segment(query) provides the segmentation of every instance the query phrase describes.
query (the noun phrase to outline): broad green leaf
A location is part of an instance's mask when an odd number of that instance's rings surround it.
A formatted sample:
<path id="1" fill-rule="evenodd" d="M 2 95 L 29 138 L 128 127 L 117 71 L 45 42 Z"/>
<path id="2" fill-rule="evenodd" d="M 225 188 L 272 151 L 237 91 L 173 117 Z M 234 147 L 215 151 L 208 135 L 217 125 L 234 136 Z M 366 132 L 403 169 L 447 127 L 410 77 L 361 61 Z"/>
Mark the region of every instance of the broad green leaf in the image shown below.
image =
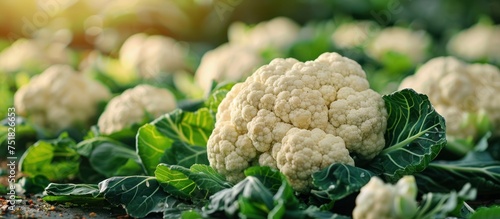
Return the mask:
<path id="1" fill-rule="evenodd" d="M 204 198 L 208 195 L 207 192 L 199 189 L 194 181 L 189 178 L 190 170 L 183 167 L 174 165 L 172 166 L 165 164 L 159 164 L 155 171 L 155 175 L 164 191 L 175 196 L 183 199 Z"/>
<path id="2" fill-rule="evenodd" d="M 76 147 L 79 154 L 88 158 L 90 166 L 98 173 L 106 177 L 125 175 L 137 175 L 143 173 L 138 156 L 132 149 L 122 143 L 106 137 L 98 137 L 80 142 Z"/>
<path id="3" fill-rule="evenodd" d="M 426 96 L 418 93 L 410 89 L 405 89 L 392 94 L 383 96 L 386 106 L 388 114 L 387 130 L 385 134 L 386 144 L 384 150 L 369 163 L 367 169 L 377 174 L 381 174 L 388 181 L 395 182 L 405 175 L 410 175 L 424 170 L 427 166 L 437 155 L 446 144 L 445 129 L 445 122 L 442 116 L 437 113 Z"/>
<path id="4" fill-rule="evenodd" d="M 358 192 L 363 186 L 367 184 L 372 176 L 375 174 L 365 169 L 349 165 L 338 163 L 334 163 L 328 167 L 312 174 L 313 181 L 313 185 L 317 188 L 310 192 L 317 197 L 328 200 L 332 200 L 334 201 L 339 200 L 355 192 Z"/>
<path id="5" fill-rule="evenodd" d="M 267 166 L 254 166 L 247 168 L 244 172 L 245 176 L 252 176 L 257 178 L 266 188 L 270 189 L 271 192 L 276 193 L 278 190 L 282 185 L 283 180 L 286 180 L 284 176 L 277 170 L 271 168 Z"/>
<path id="6" fill-rule="evenodd" d="M 471 215 L 470 218 L 471 219 L 496 219 L 499 217 L 500 213 L 500 206 L 496 205 L 498 206 L 484 207 L 482 207 L 476 210 L 476 212 Z"/>
<path id="7" fill-rule="evenodd" d="M 210 111 L 206 108 L 203 108 L 195 112 L 185 112 L 179 109 L 176 110 L 157 119 L 151 123 L 145 125 L 139 129 L 137 137 L 137 152 L 141 160 L 146 171 L 149 175 L 153 174 L 156 167 L 161 161 L 161 159 L 165 151 L 171 147 L 173 143 L 177 141 L 192 145 L 205 146 L 214 126 L 215 121 Z"/>
<path id="8" fill-rule="evenodd" d="M 232 184 L 226 181 L 223 175 L 220 174 L 213 169 L 209 166 L 201 164 L 195 164 L 190 167 L 191 174 L 189 174 L 189 178 L 194 181 L 199 188 L 208 191 L 210 195 L 215 193 L 227 188 L 231 188 Z"/>
<path id="9" fill-rule="evenodd" d="M 96 196 L 99 194 L 99 190 L 98 185 L 94 184 L 75 184 L 67 183 L 63 184 L 57 183 L 50 183 L 45 189 L 45 194 L 47 195 L 58 196 Z"/>
<path id="10" fill-rule="evenodd" d="M 141 176 L 130 176 L 126 177 L 113 177 L 103 181 L 98 184 L 99 190 L 99 194 L 104 196 L 104 198 L 112 204 L 122 206 L 131 217 L 144 217 L 153 212 L 163 212 L 165 205 L 165 198 L 169 195 L 163 191 L 163 190 L 155 177 Z"/>
<path id="11" fill-rule="evenodd" d="M 477 188 L 478 194 L 483 195 L 489 195 L 500 194 L 500 161 L 494 160 L 488 152 L 470 152 L 467 156 L 460 160 L 456 161 L 437 161 L 431 162 L 427 168 L 422 172 L 415 175 L 420 192 L 437 192 L 446 193 L 452 190 L 458 190 L 466 183 L 470 183 L 472 187 Z"/>
<path id="12" fill-rule="evenodd" d="M 49 179 L 46 176 L 42 175 L 37 175 L 33 177 L 23 177 L 18 180 L 16 184 L 19 185 L 22 190 L 22 192 L 20 193 L 27 194 L 33 194 L 42 193 L 47 186 L 51 183 Z"/>
<path id="13" fill-rule="evenodd" d="M 207 99 L 204 104 L 213 114 L 214 115 L 218 112 L 218 107 L 227 94 L 232 88 L 236 83 L 232 82 L 234 83 L 225 83 L 217 84 Z"/>
<path id="14" fill-rule="evenodd" d="M 19 163 L 22 172 L 30 176 L 43 175 L 52 181 L 57 181 L 74 178 L 78 172 L 78 168 L 80 159 L 80 156 L 74 149 L 75 142 L 64 133 L 54 140 L 39 141 L 29 148 L 22 156 Z"/>
<path id="15" fill-rule="evenodd" d="M 160 160 L 162 163 L 182 166 L 188 168 L 195 164 L 209 164 L 206 147 L 202 146 L 193 146 L 181 141 L 175 141 L 171 146 L 171 147 L 165 150 L 165 154 Z"/>

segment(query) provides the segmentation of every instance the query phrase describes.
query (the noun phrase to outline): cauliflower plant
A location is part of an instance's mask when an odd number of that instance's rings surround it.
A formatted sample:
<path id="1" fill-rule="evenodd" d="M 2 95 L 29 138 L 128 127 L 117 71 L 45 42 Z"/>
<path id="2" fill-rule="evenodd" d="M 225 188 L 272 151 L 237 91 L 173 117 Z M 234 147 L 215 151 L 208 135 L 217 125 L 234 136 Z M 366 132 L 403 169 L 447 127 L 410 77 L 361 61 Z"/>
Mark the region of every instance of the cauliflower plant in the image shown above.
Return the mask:
<path id="1" fill-rule="evenodd" d="M 111 99 L 106 108 L 99 118 L 98 125 L 101 133 L 108 135 L 128 127 L 136 123 L 142 123 L 149 118 L 155 118 L 167 113 L 176 108 L 176 101 L 174 95 L 168 90 L 155 87 L 148 85 L 139 85 L 135 87 L 127 90 L 122 93 L 122 94 Z"/>
<path id="2" fill-rule="evenodd" d="M 257 49 L 261 49 L 274 48 L 279 50 L 283 50 L 292 44 L 297 38 L 301 27 L 293 21 L 284 17 L 278 17 L 268 21 L 262 22 L 251 28 L 248 28 L 247 25 L 241 22 L 236 22 L 231 25 L 228 30 L 228 34 L 229 42 L 233 44 L 241 44 Z"/>
<path id="3" fill-rule="evenodd" d="M 228 80 L 231 81 L 237 81 L 247 77 L 255 70 L 263 64 L 264 64 L 264 60 L 260 55 L 257 50 L 247 46 L 236 44 L 232 44 L 226 43 L 213 50 L 209 51 L 202 57 L 200 65 L 197 70 L 195 76 L 195 80 L 207 94 L 210 90 L 211 86 L 213 80 L 220 82 Z"/>
<path id="4" fill-rule="evenodd" d="M 353 211 L 353 219 L 399 219 L 412 218 L 416 212 L 417 208 L 416 195 L 417 197 L 417 188 L 415 178 L 411 176 L 405 176 L 398 181 L 396 185 L 386 184 L 377 177 L 372 177 L 368 183 L 362 187 L 359 194 L 356 199 L 356 205 Z"/>
<path id="5" fill-rule="evenodd" d="M 406 56 L 414 63 L 419 63 L 425 60 L 428 47 L 430 46 L 430 38 L 428 34 L 423 30 L 419 31 L 414 31 L 409 29 L 398 27 L 391 27 L 384 29 L 371 41 L 367 47 L 367 54 L 376 59 L 381 60 L 387 52 L 395 52 Z"/>
<path id="6" fill-rule="evenodd" d="M 89 125 L 89 120 L 96 115 L 99 102 L 106 101 L 111 97 L 109 90 L 103 85 L 97 82 L 93 81 L 74 71 L 70 66 L 64 65 L 54 65 L 44 71 L 41 75 L 34 76 L 28 84 L 22 87 L 15 93 L 14 100 L 14 104 L 19 115 L 27 117 L 37 125 L 51 131 L 56 132 L 63 129 L 82 124 Z"/>
<path id="7" fill-rule="evenodd" d="M 453 37 L 449 42 L 447 46 L 447 50 L 452 54 L 471 61 L 483 60 L 487 59 L 496 62 L 500 63 L 500 25 L 491 25 L 477 24 L 468 29 L 464 30 Z"/>
<path id="8" fill-rule="evenodd" d="M 476 126 L 466 125 L 470 116 L 483 114 L 487 116 L 492 124 L 496 129 L 496 134 L 500 134 L 500 95 L 500 71 L 497 67 L 487 64 L 467 64 L 453 57 L 439 57 L 430 60 L 418 69 L 414 75 L 408 77 L 400 83 L 400 88 L 412 88 L 416 91 L 427 95 L 438 113 L 442 115 L 446 120 L 446 131 L 448 136 L 463 139 L 470 137 L 480 137 Z"/>
<path id="9" fill-rule="evenodd" d="M 355 47 L 362 46 L 366 43 L 369 38 L 373 37 L 378 31 L 378 26 L 374 22 L 370 21 L 361 21 L 359 22 L 354 22 L 343 24 L 337 28 L 333 34 L 332 34 L 331 38 L 335 45 L 341 48 L 351 48 Z"/>
<path id="10" fill-rule="evenodd" d="M 149 36 L 143 33 L 140 33 L 133 35 L 126 40 L 119 51 L 120 60 L 123 65 L 131 68 L 135 68 L 139 73 L 140 76 L 144 78 L 155 78 L 162 72 L 174 72 L 186 68 L 186 57 L 188 53 L 187 48 L 180 43 L 173 39 L 165 36 L 157 35 Z"/>
<path id="11" fill-rule="evenodd" d="M 305 192 L 310 189 L 312 179 L 311 174 L 333 163 L 355 164 L 350 154 L 356 155 L 361 159 L 371 159 L 383 149 L 385 142 L 383 134 L 386 128 L 387 113 L 382 96 L 370 89 L 365 73 L 359 64 L 336 53 L 324 53 L 315 60 L 303 63 L 291 58 L 287 59 L 275 59 L 270 64 L 262 66 L 244 82 L 236 84 L 221 103 L 218 109 L 215 128 L 208 141 L 207 153 L 211 166 L 232 182 L 236 182 L 244 178 L 243 170 L 252 165 L 262 165 L 277 168 L 287 177 L 294 189 Z"/>

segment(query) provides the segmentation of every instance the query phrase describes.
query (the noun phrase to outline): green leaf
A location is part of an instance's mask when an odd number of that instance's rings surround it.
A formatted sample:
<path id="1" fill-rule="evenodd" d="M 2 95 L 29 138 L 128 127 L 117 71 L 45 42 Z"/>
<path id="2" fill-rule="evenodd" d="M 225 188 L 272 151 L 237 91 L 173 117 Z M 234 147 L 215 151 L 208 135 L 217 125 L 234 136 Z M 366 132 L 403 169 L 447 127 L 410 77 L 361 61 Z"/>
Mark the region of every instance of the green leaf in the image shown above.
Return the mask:
<path id="1" fill-rule="evenodd" d="M 51 183 L 49 179 L 46 176 L 42 175 L 37 175 L 33 177 L 23 177 L 19 179 L 17 183 L 22 189 L 22 193 L 25 194 L 34 194 L 43 192 L 46 187 Z"/>
<path id="2" fill-rule="evenodd" d="M 104 196 L 104 198 L 112 204 L 122 206 L 131 217 L 144 217 L 153 212 L 162 212 L 165 207 L 165 198 L 169 195 L 164 192 L 155 177 L 141 176 L 129 176 L 127 177 L 113 177 L 103 181 L 98 184 L 100 194 Z"/>
<path id="3" fill-rule="evenodd" d="M 448 216 L 460 216 L 460 210 L 466 200 L 471 200 L 475 199 L 476 195 L 476 190 L 469 185 L 471 184 L 465 184 L 461 190 L 457 193 L 456 191 L 452 191 L 449 193 L 428 193 L 424 195 L 421 202 L 416 214 L 413 218 L 444 218 Z"/>
<path id="4" fill-rule="evenodd" d="M 218 107 L 227 94 L 232 88 L 236 83 L 232 82 L 228 82 L 226 83 L 222 83 L 215 85 L 209 96 L 205 102 L 204 104 L 214 115 L 218 112 Z"/>
<path id="5" fill-rule="evenodd" d="M 57 183 L 50 183 L 45 189 L 45 194 L 47 195 L 58 196 L 90 196 L 94 197 L 98 195 L 99 194 L 99 190 L 98 185 L 94 184 L 75 184 L 67 183 L 63 184 Z"/>
<path id="6" fill-rule="evenodd" d="M 209 166 L 201 164 L 195 164 L 190 167 L 191 174 L 189 174 L 189 178 L 194 181 L 199 188 L 208 191 L 210 195 L 215 193 L 227 188 L 231 188 L 232 184 L 226 181 L 224 176 L 215 171 L 214 169 Z"/>
<path id="7" fill-rule="evenodd" d="M 355 192 L 357 192 L 365 185 L 369 182 L 371 177 L 374 176 L 374 173 L 364 169 L 357 167 L 338 163 L 334 163 L 328 167 L 312 174 L 313 184 L 317 189 L 311 191 L 312 194 L 317 197 L 328 200 L 336 201 L 341 199 Z"/>
<path id="8" fill-rule="evenodd" d="M 244 172 L 245 176 L 252 176 L 257 178 L 266 188 L 270 189 L 271 192 L 276 193 L 281 186 L 282 186 L 282 182 L 287 179 L 277 170 L 269 168 L 271 167 L 265 166 L 254 166 L 247 168 Z"/>
<path id="9" fill-rule="evenodd" d="M 387 129 L 385 134 L 386 144 L 385 149 L 369 163 L 367 169 L 377 174 L 381 174 L 388 181 L 395 182 L 405 175 L 411 175 L 417 172 L 424 170 L 427 166 L 437 155 L 446 144 L 445 127 L 445 122 L 442 116 L 438 114 L 432 106 L 426 95 L 419 94 L 410 89 L 405 89 L 383 97 L 388 113 Z"/>
<path id="10" fill-rule="evenodd" d="M 22 156 L 19 163 L 22 172 L 30 176 L 43 175 L 52 181 L 57 181 L 74 178 L 78 172 L 78 168 L 80 159 L 80 155 L 74 150 L 75 143 L 66 133 L 62 133 L 56 140 L 39 141 L 29 148 Z"/>
<path id="11" fill-rule="evenodd" d="M 170 148 L 166 149 L 164 155 L 160 160 L 162 163 L 182 166 L 188 168 L 195 164 L 209 164 L 206 147 L 202 146 L 193 146 L 186 143 L 179 141 L 177 141 L 172 144 Z"/>
<path id="12" fill-rule="evenodd" d="M 189 178 L 190 170 L 181 166 L 163 164 L 159 164 L 155 171 L 155 175 L 164 191 L 177 197 L 184 199 L 189 199 L 204 198 L 208 196 L 207 192 L 199 189 L 194 181 Z"/>
<path id="13" fill-rule="evenodd" d="M 476 188 L 479 195 L 491 195 L 500 194 L 500 161 L 494 160 L 488 152 L 470 152 L 463 159 L 456 161 L 434 161 L 422 172 L 415 175 L 420 192 L 440 192 L 444 193 L 460 189 L 465 183 L 469 183 Z"/>
<path id="14" fill-rule="evenodd" d="M 92 168 L 98 173 L 106 177 L 109 177 L 123 175 L 138 175 L 143 173 L 138 156 L 132 149 L 122 143 L 106 137 L 98 137 L 80 142 L 76 147 L 76 151 L 83 156 L 87 157 Z"/>
<path id="15" fill-rule="evenodd" d="M 500 206 L 496 205 L 498 206 L 484 207 L 482 207 L 476 210 L 476 212 L 471 215 L 470 218 L 471 219 L 496 219 L 499 217 L 500 213 Z"/>
<path id="16" fill-rule="evenodd" d="M 146 171 L 149 175 L 153 174 L 156 167 L 161 161 L 161 159 L 165 151 L 171 147 L 174 142 L 182 142 L 191 145 L 206 146 L 207 141 L 214 127 L 214 123 L 215 121 L 210 111 L 206 108 L 203 108 L 195 112 L 185 112 L 179 109 L 176 110 L 157 119 L 151 123 L 143 126 L 139 129 L 137 137 L 137 152 L 141 160 Z"/>

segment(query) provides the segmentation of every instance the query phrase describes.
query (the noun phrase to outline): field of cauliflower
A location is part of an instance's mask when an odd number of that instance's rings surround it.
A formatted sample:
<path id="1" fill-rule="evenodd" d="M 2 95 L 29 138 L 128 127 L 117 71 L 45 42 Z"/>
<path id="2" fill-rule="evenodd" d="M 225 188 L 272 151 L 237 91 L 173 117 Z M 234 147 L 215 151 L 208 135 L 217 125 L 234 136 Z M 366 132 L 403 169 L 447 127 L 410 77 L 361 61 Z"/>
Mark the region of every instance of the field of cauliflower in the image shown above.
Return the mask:
<path id="1" fill-rule="evenodd" d="M 4 0 L 0 7 L 0 218 L 210 218 L 427 219 L 450 218 L 471 219 L 500 219 L 500 2 L 489 1 L 443 0 L 400 1 L 394 0 L 347 1 L 233 0 L 149 0 L 141 1 L 47 0 L 21 4 L 14 0 Z"/>

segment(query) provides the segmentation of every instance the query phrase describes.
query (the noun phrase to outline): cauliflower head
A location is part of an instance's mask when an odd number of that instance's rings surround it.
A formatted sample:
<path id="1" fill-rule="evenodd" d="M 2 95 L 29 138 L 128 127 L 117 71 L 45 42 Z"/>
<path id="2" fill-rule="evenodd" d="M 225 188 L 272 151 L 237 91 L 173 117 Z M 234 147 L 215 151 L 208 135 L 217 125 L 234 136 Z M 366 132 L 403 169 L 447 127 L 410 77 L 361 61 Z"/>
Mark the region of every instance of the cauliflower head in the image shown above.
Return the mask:
<path id="1" fill-rule="evenodd" d="M 250 47 L 242 45 L 226 43 L 204 54 L 195 75 L 195 82 L 207 93 L 210 91 L 213 79 L 218 82 L 229 81 L 238 81 L 247 77 L 255 70 L 263 64 L 264 64 L 264 60 L 256 50 Z"/>
<path id="2" fill-rule="evenodd" d="M 362 21 L 358 22 L 354 22 L 343 24 L 337 28 L 333 34 L 332 33 L 331 39 L 334 43 L 334 44 L 340 48 L 351 48 L 355 47 L 362 46 L 366 43 L 368 39 L 372 37 L 378 31 L 379 27 L 374 22 L 370 21 Z"/>
<path id="3" fill-rule="evenodd" d="M 155 87 L 148 85 L 140 85 L 127 90 L 110 100 L 104 111 L 99 118 L 98 125 L 101 133 L 108 135 L 128 127 L 136 123 L 142 123 L 149 118 L 155 118 L 167 113 L 176 108 L 176 100 L 173 94 L 168 90 Z"/>
<path id="4" fill-rule="evenodd" d="M 468 136 L 479 137 L 477 128 L 473 126 L 464 126 L 471 115 L 483 114 L 487 116 L 493 126 L 498 130 L 496 134 L 500 134 L 500 97 L 498 94 L 500 91 L 500 71 L 497 67 L 487 64 L 467 64 L 453 57 L 439 57 L 433 59 L 422 65 L 414 75 L 408 77 L 400 83 L 400 88 L 411 88 L 418 92 L 428 95 L 429 99 L 437 111 L 446 119 L 447 135 L 465 140 Z"/>
<path id="5" fill-rule="evenodd" d="M 228 30 L 228 34 L 229 42 L 233 44 L 239 44 L 249 46 L 258 50 L 270 47 L 280 50 L 284 49 L 291 45 L 297 38 L 300 30 L 300 26 L 290 19 L 285 17 L 278 17 L 268 21 L 262 22 L 251 28 L 248 28 L 243 22 L 236 22 L 231 25 Z"/>
<path id="6" fill-rule="evenodd" d="M 144 78 L 154 78 L 160 75 L 160 73 L 165 72 L 171 73 L 186 68 L 186 57 L 188 53 L 187 48 L 177 41 L 166 36 L 156 35 L 149 36 L 143 33 L 139 33 L 129 37 L 124 43 L 119 51 L 120 61 L 124 66 L 137 69 L 140 76 Z"/>
<path id="7" fill-rule="evenodd" d="M 448 42 L 447 46 L 447 50 L 452 54 L 465 59 L 473 61 L 483 60 L 487 59 L 495 62 L 500 63 L 500 36 L 500 25 L 491 25 L 477 24 L 468 29 L 464 30 L 456 35 Z"/>
<path id="8" fill-rule="evenodd" d="M 395 52 L 406 56 L 414 63 L 419 63 L 425 60 L 427 54 L 427 49 L 430 45 L 431 41 L 429 36 L 424 30 L 418 31 L 414 31 L 409 29 L 398 27 L 389 27 L 391 28 L 386 28 L 380 31 L 380 33 L 376 36 L 371 41 L 367 47 L 367 54 L 376 59 L 381 60 L 387 52 Z"/>
<path id="9" fill-rule="evenodd" d="M 356 205 L 353 211 L 353 219 L 399 219 L 412 218 L 417 209 L 417 201 L 416 203 L 417 189 L 415 179 L 412 175 L 402 177 L 395 185 L 387 184 L 377 177 L 372 177 L 368 183 L 362 187 L 359 194 L 356 199 Z"/>
<path id="10" fill-rule="evenodd" d="M 28 117 L 33 123 L 50 131 L 56 132 L 63 129 L 82 124 L 89 125 L 89 120 L 96 115 L 99 102 L 106 101 L 111 98 L 111 94 L 107 88 L 98 82 L 93 81 L 76 72 L 69 65 L 53 65 L 39 75 L 34 76 L 28 84 L 22 87 L 15 93 L 14 100 L 14 104 L 19 115 Z"/>
<path id="11" fill-rule="evenodd" d="M 303 63 L 291 58 L 287 59 L 276 59 L 260 68 L 243 82 L 235 85 L 220 104 L 216 116 L 215 128 L 208 141 L 207 153 L 211 166 L 232 182 L 236 182 L 244 178 L 243 170 L 252 165 L 264 165 L 279 169 L 289 180 L 294 189 L 307 192 L 311 184 L 311 173 L 334 163 L 355 164 L 350 154 L 355 154 L 361 159 L 371 159 L 383 149 L 385 142 L 383 135 L 386 129 L 387 115 L 384 101 L 379 94 L 370 89 L 364 72 L 359 64 L 336 53 L 324 53 L 315 60 Z"/>

